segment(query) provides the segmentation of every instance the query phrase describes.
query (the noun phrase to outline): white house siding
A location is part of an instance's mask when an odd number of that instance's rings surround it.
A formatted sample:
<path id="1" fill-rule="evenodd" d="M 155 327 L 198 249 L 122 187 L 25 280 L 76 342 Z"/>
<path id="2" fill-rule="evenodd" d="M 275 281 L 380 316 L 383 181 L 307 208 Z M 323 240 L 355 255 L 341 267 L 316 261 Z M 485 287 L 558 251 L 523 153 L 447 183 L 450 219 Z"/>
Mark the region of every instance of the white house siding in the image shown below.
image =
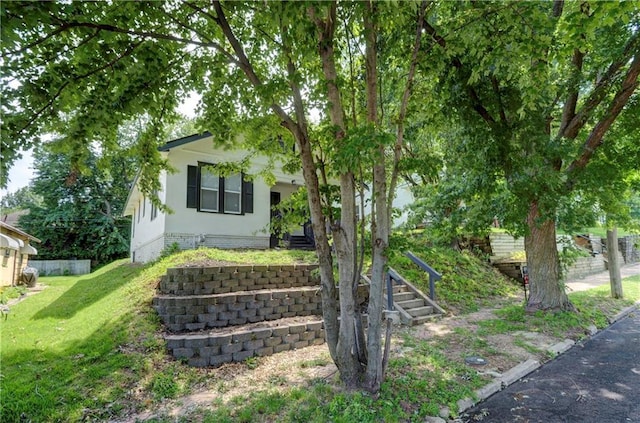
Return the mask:
<path id="1" fill-rule="evenodd" d="M 409 215 L 409 206 L 413 204 L 415 200 L 412 193 L 409 185 L 403 181 L 399 181 L 392 204 L 393 208 L 399 210 L 401 214 L 392 216 L 392 227 L 397 228 L 407 223 Z M 370 216 L 371 212 L 371 205 L 373 200 L 371 191 L 367 190 L 365 192 L 365 199 L 364 212 L 365 216 Z M 357 201 L 358 208 L 360 204 L 360 197 L 358 196 L 356 201 Z"/>
<path id="2" fill-rule="evenodd" d="M 164 190 L 159 194 L 161 199 L 173 212 L 169 214 L 159 213 L 154 221 L 150 220 L 150 204 L 147 199 L 145 214 L 138 222 L 138 210 L 140 206 L 140 194 L 135 187 L 130 195 L 126 213 L 133 214 L 131 250 L 132 260 L 136 262 L 146 262 L 157 258 L 165 247 L 169 247 L 175 243 L 182 249 L 190 249 L 202 246 L 222 248 L 269 248 L 270 198 L 270 191 L 280 192 L 283 199 L 287 197 L 303 183 L 302 176 L 286 174 L 276 167 L 273 171 L 277 184 L 271 188 L 259 176 L 253 180 L 253 213 L 234 214 L 199 212 L 196 208 L 186 208 L 187 166 L 197 166 L 199 162 L 215 163 L 238 161 L 244 158 L 247 153 L 243 151 L 225 150 L 214 149 L 210 137 L 178 146 L 162 153 L 176 171 L 175 173 L 162 173 L 161 180 Z M 268 159 L 264 158 L 252 158 L 252 164 L 247 173 L 255 175 L 266 167 Z"/>
<path id="3" fill-rule="evenodd" d="M 393 219 L 393 226 L 398 227 L 403 225 L 407 223 L 409 212 L 408 207 L 413 204 L 414 198 L 410 188 L 409 184 L 401 180 L 398 185 L 396 190 L 395 197 L 393 201 L 393 207 L 398 209 L 402 212 L 399 216 Z"/>
<path id="4" fill-rule="evenodd" d="M 134 248 L 132 241 L 131 258 L 134 263 L 135 262 L 145 263 L 154 260 L 160 256 L 162 252 L 166 245 L 165 238 L 164 234 L 156 238 L 143 243 L 138 243 Z"/>
<path id="5" fill-rule="evenodd" d="M 132 235 L 130 245 L 130 250 L 132 261 L 139 262 L 147 262 L 158 257 L 165 247 L 164 236 L 164 231 L 166 214 L 158 210 L 155 219 L 151 220 L 152 212 L 151 203 L 149 199 L 144 199 L 141 195 L 137 195 L 138 198 L 134 202 L 132 218 Z M 167 179 L 167 174 L 163 171 L 160 175 L 160 180 L 162 187 L 166 187 Z M 166 189 L 164 189 L 157 194 L 162 202 L 166 202 Z M 134 194 L 138 190 L 134 190 Z M 143 200 L 146 204 L 143 205 Z"/>
<path id="6" fill-rule="evenodd" d="M 209 235 L 243 238 L 250 238 L 256 236 L 266 237 L 268 246 L 268 226 L 270 218 L 270 214 L 268 210 L 270 202 L 270 189 L 261 178 L 256 178 L 253 189 L 254 213 L 234 214 L 200 212 L 196 209 L 186 207 L 187 166 L 196 166 L 199 161 L 203 162 L 216 163 L 239 160 L 243 157 L 242 152 L 217 151 L 209 154 L 178 150 L 169 152 L 172 165 L 178 172 L 168 176 L 167 183 L 167 192 L 172 193 L 167 200 L 167 205 L 175 212 L 166 217 L 165 233 L 191 234 L 192 236 Z M 210 146 L 210 141 L 203 140 L 192 144 L 206 143 Z M 258 172 L 255 167 L 251 172 Z M 192 147 L 191 143 L 184 147 Z"/>

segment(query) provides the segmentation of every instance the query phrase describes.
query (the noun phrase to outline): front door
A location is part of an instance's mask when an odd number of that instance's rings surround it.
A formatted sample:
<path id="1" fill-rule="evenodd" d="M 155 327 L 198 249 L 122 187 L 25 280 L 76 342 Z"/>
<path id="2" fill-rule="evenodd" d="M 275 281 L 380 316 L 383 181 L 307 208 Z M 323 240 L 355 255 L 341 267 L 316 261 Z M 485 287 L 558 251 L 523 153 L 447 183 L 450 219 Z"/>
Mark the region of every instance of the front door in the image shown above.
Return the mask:
<path id="1" fill-rule="evenodd" d="M 270 199 L 271 219 L 272 225 L 270 237 L 270 248 L 274 248 L 277 247 L 280 241 L 280 235 L 278 231 L 274 227 L 273 223 L 277 220 L 281 219 L 281 215 L 279 211 L 273 208 L 280 203 L 281 199 L 281 193 L 277 192 L 270 192 Z"/>

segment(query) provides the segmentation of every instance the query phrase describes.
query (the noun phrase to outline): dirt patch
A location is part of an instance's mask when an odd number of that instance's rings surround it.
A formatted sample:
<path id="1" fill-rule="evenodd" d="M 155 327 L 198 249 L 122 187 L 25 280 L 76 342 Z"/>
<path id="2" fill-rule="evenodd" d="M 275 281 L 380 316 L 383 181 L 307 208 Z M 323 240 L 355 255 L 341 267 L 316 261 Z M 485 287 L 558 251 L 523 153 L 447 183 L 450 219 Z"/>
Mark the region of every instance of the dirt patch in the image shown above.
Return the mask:
<path id="1" fill-rule="evenodd" d="M 205 407 L 215 403 L 228 403 L 232 398 L 240 396 L 249 397 L 258 392 L 269 390 L 270 392 L 287 390 L 297 386 L 305 386 L 314 380 L 322 379 L 329 380 L 337 375 L 337 369 L 331 359 L 326 345 L 320 345 L 276 354 L 271 356 L 256 358 L 254 363 L 228 363 L 218 368 L 207 370 L 208 376 L 213 382 L 214 388 L 210 388 L 176 400 L 165 402 L 157 408 L 138 414 L 129 416 L 118 422 L 137 422 L 166 416 L 172 418 L 183 416 L 200 407 Z"/>

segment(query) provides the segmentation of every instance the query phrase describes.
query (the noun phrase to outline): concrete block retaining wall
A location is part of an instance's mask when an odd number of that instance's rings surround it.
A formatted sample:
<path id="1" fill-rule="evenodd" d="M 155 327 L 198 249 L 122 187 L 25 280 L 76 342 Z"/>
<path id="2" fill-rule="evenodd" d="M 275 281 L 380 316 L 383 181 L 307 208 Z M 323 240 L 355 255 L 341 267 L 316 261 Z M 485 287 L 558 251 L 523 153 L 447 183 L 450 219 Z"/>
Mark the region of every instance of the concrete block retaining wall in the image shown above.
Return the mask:
<path id="1" fill-rule="evenodd" d="M 154 298 L 153 304 L 161 319 L 169 331 L 175 332 L 201 330 L 208 328 L 224 327 L 299 316 L 322 315 L 322 309 L 320 292 L 317 287 L 305 287 L 276 290 L 251 291 L 216 295 L 182 296 L 158 296 Z"/>
<path id="2" fill-rule="evenodd" d="M 632 235 L 631 236 L 627 236 L 618 239 L 619 245 L 619 249 L 623 257 L 626 264 L 635 263 L 640 261 L 640 235 Z"/>
<path id="3" fill-rule="evenodd" d="M 567 273 L 566 278 L 569 279 L 581 278 L 595 273 L 602 272 L 606 270 L 605 263 L 601 255 L 597 255 L 593 257 L 579 257 L 574 264 L 567 269 Z"/>
<path id="4" fill-rule="evenodd" d="M 322 313 L 319 278 L 311 273 L 318 265 L 278 265 L 250 266 L 230 266 L 178 268 L 168 269 L 167 274 L 162 277 L 153 305 L 170 334 L 165 335 L 168 350 L 175 358 L 188 361 L 189 365 L 200 367 L 214 366 L 233 361 L 242 361 L 250 357 L 268 355 L 292 349 L 325 343 L 323 324 L 319 317 Z"/>
<path id="5" fill-rule="evenodd" d="M 265 327 L 237 331 L 232 333 L 185 335 L 170 335 L 166 337 L 167 347 L 170 352 L 175 358 L 188 361 L 189 365 L 196 367 L 216 366 L 229 362 L 238 362 L 254 356 L 265 356 L 280 352 L 321 344 L 325 342 L 325 335 L 322 321 L 312 321 L 307 323 L 292 324 L 287 326 Z"/>
<path id="6" fill-rule="evenodd" d="M 160 292 L 165 294 L 182 295 L 197 295 L 220 294 L 242 291 L 249 291 L 265 289 L 277 289 L 319 285 L 319 277 L 312 275 L 312 271 L 318 267 L 317 265 L 273 265 L 253 266 L 242 266 L 175 268 L 168 269 L 167 274 L 162 277 L 160 284 Z"/>

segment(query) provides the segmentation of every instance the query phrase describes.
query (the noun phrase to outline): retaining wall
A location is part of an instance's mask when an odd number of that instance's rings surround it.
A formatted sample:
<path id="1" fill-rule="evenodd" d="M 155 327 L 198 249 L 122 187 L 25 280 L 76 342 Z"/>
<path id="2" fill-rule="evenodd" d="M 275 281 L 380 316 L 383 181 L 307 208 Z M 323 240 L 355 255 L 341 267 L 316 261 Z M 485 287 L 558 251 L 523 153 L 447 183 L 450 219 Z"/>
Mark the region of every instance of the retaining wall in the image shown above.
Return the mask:
<path id="1" fill-rule="evenodd" d="M 197 367 L 217 366 L 229 362 L 239 362 L 254 356 L 264 356 L 285 351 L 302 348 L 312 345 L 319 345 L 325 342 L 325 335 L 322 321 L 312 321 L 310 322 L 274 327 L 265 327 L 246 330 L 240 330 L 233 333 L 184 335 L 170 335 L 165 338 L 167 342 L 167 348 L 175 358 L 188 360 L 189 365 Z"/>
<path id="2" fill-rule="evenodd" d="M 623 256 L 625 264 L 635 263 L 640 261 L 640 235 L 633 235 L 631 236 L 627 236 L 618 239 L 619 245 L 619 250 Z"/>
<path id="3" fill-rule="evenodd" d="M 153 304 L 169 333 L 165 337 L 168 351 L 177 359 L 187 360 L 190 365 L 199 367 L 213 366 L 232 361 L 242 361 L 255 355 L 261 356 L 323 343 L 324 337 L 323 324 L 319 317 L 322 313 L 319 279 L 314 273 L 317 265 L 233 265 L 229 266 L 172 268 L 162 277 Z"/>
<path id="4" fill-rule="evenodd" d="M 566 279 L 582 278 L 589 275 L 596 273 L 602 272 L 607 270 L 604 259 L 603 259 L 602 255 L 594 255 L 596 256 L 583 257 L 579 257 L 574 264 L 567 269 Z"/>
<path id="5" fill-rule="evenodd" d="M 318 288 L 313 287 L 276 290 L 250 291 L 227 294 L 191 296 L 157 296 L 153 301 L 154 306 L 168 330 L 174 332 L 200 330 L 207 328 L 225 327 L 298 316 L 322 315 L 321 297 Z"/>
<path id="6" fill-rule="evenodd" d="M 312 275 L 312 271 L 318 267 L 317 265 L 267 265 L 253 266 L 242 266 L 175 268 L 168 269 L 167 274 L 161 278 L 160 291 L 165 294 L 184 295 L 197 295 L 220 294 L 234 292 L 267 289 L 277 289 L 299 287 L 319 284 L 319 278 Z"/>

